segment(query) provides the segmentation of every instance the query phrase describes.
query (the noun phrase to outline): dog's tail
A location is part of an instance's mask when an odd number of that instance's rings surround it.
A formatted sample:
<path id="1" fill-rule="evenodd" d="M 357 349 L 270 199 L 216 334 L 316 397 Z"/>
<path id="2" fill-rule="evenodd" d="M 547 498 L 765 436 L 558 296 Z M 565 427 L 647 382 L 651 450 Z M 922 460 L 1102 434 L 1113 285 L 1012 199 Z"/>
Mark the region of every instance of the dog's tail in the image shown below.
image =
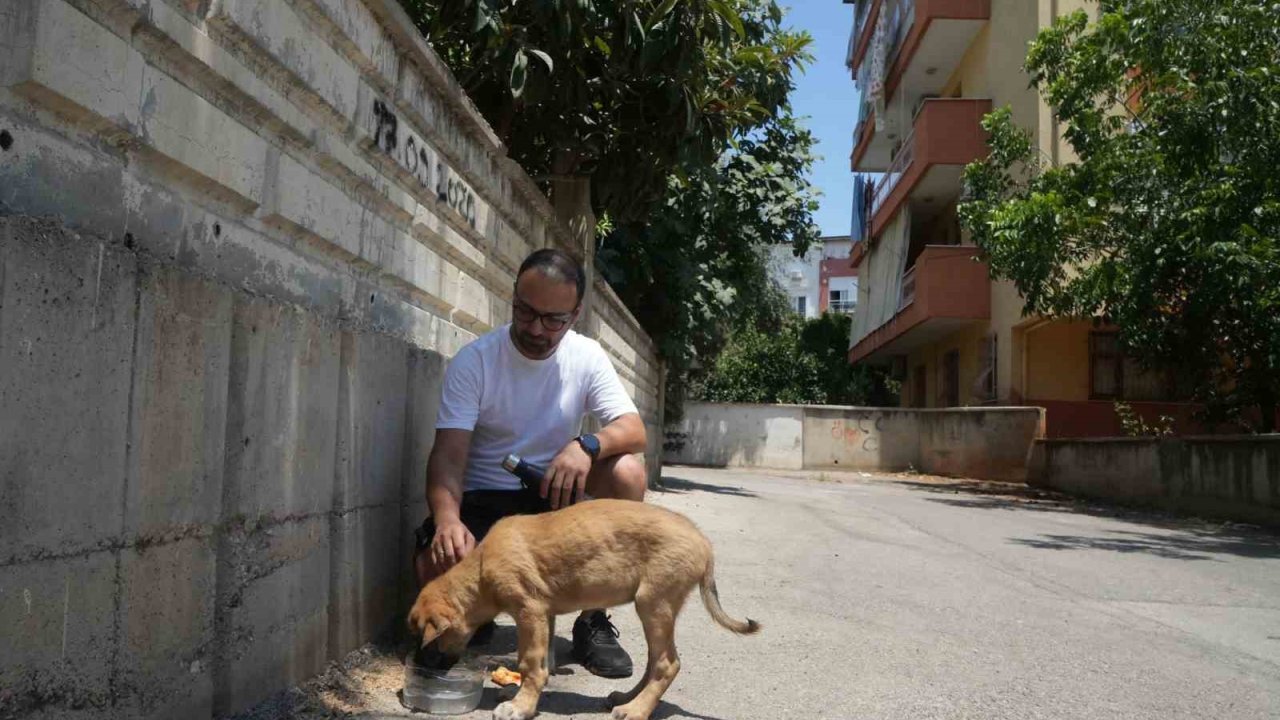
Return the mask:
<path id="1" fill-rule="evenodd" d="M 759 631 L 762 626 L 758 622 L 749 618 L 745 622 L 736 620 L 726 614 L 720 603 L 714 576 L 714 557 L 709 555 L 706 568 L 700 584 L 701 595 L 704 605 L 711 616 L 718 624 L 737 634 L 753 634 Z"/>

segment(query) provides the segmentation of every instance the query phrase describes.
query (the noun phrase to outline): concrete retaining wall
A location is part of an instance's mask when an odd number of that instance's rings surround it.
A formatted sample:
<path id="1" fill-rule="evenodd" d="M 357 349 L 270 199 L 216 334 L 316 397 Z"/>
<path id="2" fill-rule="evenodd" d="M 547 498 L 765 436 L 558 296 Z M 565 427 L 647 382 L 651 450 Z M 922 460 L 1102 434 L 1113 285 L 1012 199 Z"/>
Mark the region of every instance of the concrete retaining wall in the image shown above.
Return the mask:
<path id="1" fill-rule="evenodd" d="M 968 408 L 949 410 L 924 410 L 819 406 L 688 403 L 683 423 L 667 432 L 668 446 L 663 458 L 666 462 L 701 465 L 779 468 L 835 468 L 872 471 L 898 471 L 913 468 L 927 473 L 1005 480 L 1023 480 L 1026 476 L 1026 463 L 1033 439 L 1043 436 L 1043 411 L 1035 408 Z"/>
<path id="2" fill-rule="evenodd" d="M 1110 439 L 1044 440 L 1036 443 L 1029 483 L 1083 496 L 1274 525 L 1280 525 L 1280 435 L 1263 436 L 1210 436 L 1162 440 L 1152 439 Z"/>
<path id="3" fill-rule="evenodd" d="M 410 587 L 410 530 L 425 515 L 424 479 L 442 373 L 458 347 L 507 320 L 515 268 L 529 250 L 554 244 L 578 252 L 539 189 L 521 172 L 393 0 L 10 0 L 0 4 L 0 709 L 5 717 L 201 718 L 234 713 L 313 673 L 396 622 Z M 599 280 L 581 330 L 604 344 L 650 428 L 652 461 L 658 456 L 661 381 L 653 345 L 608 287 Z"/>

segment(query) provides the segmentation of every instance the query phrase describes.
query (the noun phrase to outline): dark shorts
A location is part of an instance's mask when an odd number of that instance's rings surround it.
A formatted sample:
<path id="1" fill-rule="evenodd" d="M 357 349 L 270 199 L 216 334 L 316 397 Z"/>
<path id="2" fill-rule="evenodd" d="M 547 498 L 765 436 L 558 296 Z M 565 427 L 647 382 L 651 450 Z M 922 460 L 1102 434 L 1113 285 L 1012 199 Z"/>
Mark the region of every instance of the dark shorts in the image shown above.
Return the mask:
<path id="1" fill-rule="evenodd" d="M 522 489 L 514 491 L 490 490 L 464 492 L 459 518 L 479 543 L 496 523 L 503 518 L 513 515 L 529 515 L 549 511 L 548 503 L 534 491 Z M 437 528 L 429 515 L 415 531 L 418 550 L 429 546 Z"/>

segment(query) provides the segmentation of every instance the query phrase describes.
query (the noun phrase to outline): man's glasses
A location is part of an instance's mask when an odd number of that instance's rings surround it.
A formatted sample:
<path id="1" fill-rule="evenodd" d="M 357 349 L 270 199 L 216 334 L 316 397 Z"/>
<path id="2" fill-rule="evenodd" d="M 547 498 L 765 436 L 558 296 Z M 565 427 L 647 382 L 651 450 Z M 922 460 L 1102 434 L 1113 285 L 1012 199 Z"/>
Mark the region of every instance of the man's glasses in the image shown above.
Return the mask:
<path id="1" fill-rule="evenodd" d="M 556 332 L 566 327 L 573 320 L 573 313 L 540 313 L 526 304 L 517 297 L 513 297 L 513 313 L 516 320 L 522 323 L 531 323 L 536 319 L 540 320 L 542 325 L 547 331 Z"/>

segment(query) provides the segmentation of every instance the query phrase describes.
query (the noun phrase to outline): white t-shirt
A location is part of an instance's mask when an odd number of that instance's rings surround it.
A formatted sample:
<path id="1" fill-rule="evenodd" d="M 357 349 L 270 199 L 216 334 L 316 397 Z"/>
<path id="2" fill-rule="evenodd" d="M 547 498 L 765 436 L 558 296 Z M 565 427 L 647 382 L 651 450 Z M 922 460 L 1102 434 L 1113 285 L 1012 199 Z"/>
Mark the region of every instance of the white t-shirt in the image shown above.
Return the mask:
<path id="1" fill-rule="evenodd" d="M 506 454 L 516 453 L 528 462 L 545 467 L 563 447 L 580 434 L 582 419 L 588 411 L 603 425 L 625 414 L 638 412 L 634 402 L 627 394 L 600 343 L 569 330 L 549 359 L 533 360 L 522 355 L 511 340 L 509 323 L 464 346 L 449 363 L 445 377 L 436 428 L 473 431 L 464 483 L 464 490 L 520 489 L 520 481 L 500 466 Z"/>

